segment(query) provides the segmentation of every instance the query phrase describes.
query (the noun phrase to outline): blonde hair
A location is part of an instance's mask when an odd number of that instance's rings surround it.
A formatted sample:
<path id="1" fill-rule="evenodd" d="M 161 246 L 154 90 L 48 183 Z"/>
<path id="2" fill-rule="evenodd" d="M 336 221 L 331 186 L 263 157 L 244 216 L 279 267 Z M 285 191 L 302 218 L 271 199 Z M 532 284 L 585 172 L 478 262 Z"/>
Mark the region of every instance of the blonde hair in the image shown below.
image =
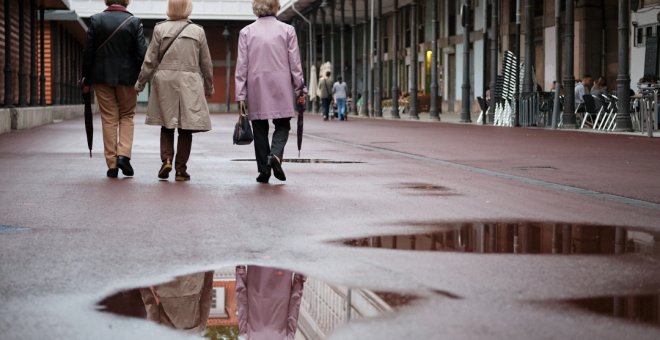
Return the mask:
<path id="1" fill-rule="evenodd" d="M 176 20 L 185 19 L 189 17 L 192 11 L 192 0 L 168 0 L 168 8 L 166 14 L 170 20 Z"/>
<path id="2" fill-rule="evenodd" d="M 253 0 L 252 4 L 253 12 L 257 17 L 276 15 L 280 8 L 279 0 Z"/>

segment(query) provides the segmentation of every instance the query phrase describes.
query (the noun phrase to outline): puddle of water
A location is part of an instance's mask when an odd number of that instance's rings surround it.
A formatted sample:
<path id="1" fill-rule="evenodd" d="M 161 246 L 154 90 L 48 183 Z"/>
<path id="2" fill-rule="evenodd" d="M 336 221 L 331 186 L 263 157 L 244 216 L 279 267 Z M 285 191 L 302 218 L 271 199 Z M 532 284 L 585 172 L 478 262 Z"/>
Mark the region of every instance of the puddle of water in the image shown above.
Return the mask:
<path id="1" fill-rule="evenodd" d="M 346 245 L 358 247 L 372 247 L 389 249 L 486 253 L 535 254 L 604 254 L 647 253 L 660 254 L 660 236 L 642 231 L 626 228 L 597 225 L 537 222 L 482 222 L 480 223 L 417 223 L 412 226 L 433 228 L 427 233 L 404 235 L 388 235 L 354 239 L 341 241 Z"/>
<path id="2" fill-rule="evenodd" d="M 612 296 L 580 299 L 568 300 L 566 302 L 574 306 L 599 314 L 625 319 L 631 321 L 642 323 L 655 325 L 660 327 L 660 294 L 653 295 L 642 295 Z"/>
<path id="3" fill-rule="evenodd" d="M 517 166 L 519 167 L 514 167 L 514 169 L 526 171 L 533 170 L 558 170 L 558 168 L 551 166 Z"/>
<path id="4" fill-rule="evenodd" d="M 324 159 L 290 159 L 286 158 L 281 161 L 284 163 L 312 163 L 335 164 L 361 164 L 366 162 L 356 161 L 340 161 Z M 233 159 L 230 161 L 249 162 L 255 162 L 255 159 Z"/>
<path id="5" fill-rule="evenodd" d="M 396 188 L 405 190 L 409 190 L 411 194 L 416 195 L 444 196 L 453 196 L 458 194 L 452 192 L 449 188 L 442 186 L 429 183 L 423 183 L 412 182 L 408 183 L 403 183 L 399 184 Z"/>
<path id="6" fill-rule="evenodd" d="M 16 232 L 25 231 L 29 230 L 29 228 L 19 227 L 3 225 L 0 225 L 0 233 L 5 232 Z"/>
<path id="7" fill-rule="evenodd" d="M 180 276 L 169 282 L 149 287 L 140 287 L 119 292 L 102 300 L 98 305 L 99 310 L 124 316 L 147 319 L 169 327 L 215 340 L 224 339 L 238 339 L 239 334 L 247 333 L 247 338 L 287 338 L 287 330 L 289 325 L 298 332 L 296 339 L 324 339 L 336 328 L 350 321 L 381 314 L 408 304 L 419 298 L 412 295 L 384 292 L 374 292 L 369 290 L 341 286 L 304 276 L 287 270 L 257 266 L 235 267 Z"/>

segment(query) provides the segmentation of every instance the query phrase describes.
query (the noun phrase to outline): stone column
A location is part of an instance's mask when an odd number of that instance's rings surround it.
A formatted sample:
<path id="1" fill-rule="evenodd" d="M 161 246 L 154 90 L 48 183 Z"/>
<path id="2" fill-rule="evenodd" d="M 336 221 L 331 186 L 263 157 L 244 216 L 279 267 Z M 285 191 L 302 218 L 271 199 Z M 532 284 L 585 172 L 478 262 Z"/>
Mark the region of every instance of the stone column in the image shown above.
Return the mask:
<path id="1" fill-rule="evenodd" d="M 378 4 L 378 12 L 376 18 L 376 36 L 375 40 L 376 48 L 376 63 L 374 73 L 374 98 L 373 102 L 374 116 L 378 117 L 382 117 L 382 95 L 381 90 L 383 86 L 382 82 L 383 78 L 382 73 L 383 58 L 382 33 L 382 0 L 375 0 Z"/>
<path id="2" fill-rule="evenodd" d="M 369 44 L 368 31 L 367 29 L 370 22 L 368 6 L 368 0 L 364 0 L 364 15 L 365 23 L 363 29 L 363 98 L 363 109 L 360 115 L 369 116 L 370 114 L 371 95 L 370 80 L 370 72 L 371 58 L 372 54 L 369 48 Z"/>
<path id="3" fill-rule="evenodd" d="M 462 108 L 460 121 L 466 123 L 471 122 L 471 97 L 470 92 L 471 88 L 469 76 L 470 74 L 470 39 L 469 35 L 471 30 L 471 9 L 470 4 L 471 0 L 465 0 L 463 5 L 464 25 L 463 64 L 463 83 L 461 87 L 462 89 Z"/>
<path id="4" fill-rule="evenodd" d="M 392 110 L 392 118 L 400 118 L 399 114 L 398 91 L 399 93 L 398 84 L 398 62 L 399 64 L 398 55 L 398 47 L 399 49 L 398 40 L 398 34 L 399 36 L 398 27 L 398 0 L 394 0 L 393 19 L 393 28 L 392 33 L 393 49 L 391 54 L 392 66 L 392 86 L 391 90 Z"/>
<path id="5" fill-rule="evenodd" d="M 13 107 L 13 88 L 11 63 L 12 59 L 11 52 L 12 39 L 11 34 L 11 21 L 10 0 L 4 0 L 4 41 L 5 45 L 4 82 L 4 107 Z"/>
<path id="6" fill-rule="evenodd" d="M 37 62 L 37 11 L 36 0 L 31 0 L 30 13 L 30 74 L 30 106 L 38 106 L 38 97 Z"/>
<path id="7" fill-rule="evenodd" d="M 25 68 L 25 43 L 26 45 L 25 36 L 25 1 L 19 1 L 19 72 L 18 70 L 19 77 L 18 82 L 19 80 L 18 102 L 19 106 L 27 106 L 26 93 L 27 74 Z"/>
<path id="8" fill-rule="evenodd" d="M 616 131 L 632 131 L 632 126 L 630 112 L 630 73 L 629 52 L 630 48 L 629 43 L 629 35 L 630 13 L 629 0 L 618 0 L 619 11 L 618 18 L 618 69 L 617 82 L 618 112 L 616 120 Z"/>
<path id="9" fill-rule="evenodd" d="M 575 105 L 575 94 L 574 96 L 575 78 L 573 73 L 574 63 L 574 0 L 566 0 L 566 12 L 565 16 L 566 20 L 564 32 L 565 71 L 564 76 L 564 111 L 562 117 L 562 127 L 567 128 L 576 128 Z"/>
<path id="10" fill-rule="evenodd" d="M 417 85 L 418 79 L 417 72 L 418 64 L 417 60 L 418 56 L 418 22 L 417 4 L 416 0 L 412 0 L 411 4 L 410 21 L 411 36 L 410 59 L 411 70 L 410 107 L 410 119 L 419 119 L 417 112 Z"/>
<path id="11" fill-rule="evenodd" d="M 431 64 L 431 82 L 430 86 L 431 90 L 430 109 L 430 118 L 433 120 L 440 120 L 439 111 L 439 104 L 437 99 L 439 87 L 438 84 L 438 46 L 437 42 L 438 38 L 438 1 L 431 1 L 432 20 L 431 47 L 432 51 Z"/>
<path id="12" fill-rule="evenodd" d="M 357 21 L 356 14 L 356 0 L 352 0 L 352 13 L 351 36 L 351 76 L 352 100 L 354 105 L 352 105 L 352 114 L 357 115 L 357 79 L 357 54 L 356 47 L 357 49 L 356 40 L 357 37 L 356 32 Z"/>

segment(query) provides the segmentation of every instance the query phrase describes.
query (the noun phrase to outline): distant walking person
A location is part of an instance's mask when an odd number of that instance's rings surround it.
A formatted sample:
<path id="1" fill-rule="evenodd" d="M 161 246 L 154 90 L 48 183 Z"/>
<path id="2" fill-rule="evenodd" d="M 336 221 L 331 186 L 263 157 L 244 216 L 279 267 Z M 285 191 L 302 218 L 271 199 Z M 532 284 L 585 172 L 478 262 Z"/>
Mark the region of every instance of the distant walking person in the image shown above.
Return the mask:
<path id="1" fill-rule="evenodd" d="M 175 181 L 189 181 L 191 176 L 187 173 L 187 164 L 191 151 L 192 133 L 212 130 L 208 106 L 205 96 L 210 96 L 214 93 L 213 80 L 213 66 L 204 30 L 201 26 L 192 23 L 188 18 L 192 10 L 192 0 L 168 0 L 167 20 L 156 24 L 148 51 L 138 79 L 135 85 L 135 91 L 142 91 L 146 82 L 153 81 L 147 111 L 146 125 L 161 125 L 160 142 L 160 156 L 162 164 L 157 176 L 161 179 L 167 179 L 172 168 L 173 158 L 176 174 Z M 176 156 L 174 146 L 174 129 L 178 129 L 178 136 Z"/>
<path id="2" fill-rule="evenodd" d="M 82 82 L 83 92 L 88 93 L 93 86 L 101 114 L 103 133 L 104 151 L 107 167 L 107 177 L 116 178 L 120 168 L 125 176 L 134 176 L 134 171 L 130 163 L 132 149 L 134 129 L 133 119 L 137 102 L 137 96 L 133 88 L 146 52 L 147 46 L 143 32 L 142 21 L 126 10 L 130 0 L 105 0 L 107 7 L 103 12 L 91 16 L 83 56 Z"/>
<path id="3" fill-rule="evenodd" d="M 320 94 L 322 110 L 324 120 L 328 120 L 329 116 L 330 106 L 332 99 L 332 90 L 333 84 L 330 71 L 325 72 L 325 77 L 319 80 L 318 89 Z"/>
<path id="4" fill-rule="evenodd" d="M 268 183 L 272 170 L 275 177 L 282 181 L 286 180 L 281 164 L 290 129 L 290 120 L 294 115 L 294 93 L 298 103 L 304 104 L 304 97 L 307 92 L 304 82 L 296 33 L 293 27 L 277 20 L 275 16 L 280 8 L 279 0 L 253 0 L 252 4 L 253 12 L 258 18 L 255 22 L 245 27 L 240 31 L 235 76 L 236 98 L 240 107 L 246 107 L 246 102 L 253 129 L 255 154 L 259 174 L 256 180 L 261 183 Z M 269 119 L 272 119 L 275 126 L 271 146 L 268 141 Z"/>
<path id="5" fill-rule="evenodd" d="M 347 94 L 348 90 L 347 85 L 343 80 L 341 76 L 337 76 L 337 82 L 334 83 L 332 90 L 333 95 L 336 102 L 338 111 L 339 119 L 341 121 L 345 120 L 346 112 L 346 106 Z"/>

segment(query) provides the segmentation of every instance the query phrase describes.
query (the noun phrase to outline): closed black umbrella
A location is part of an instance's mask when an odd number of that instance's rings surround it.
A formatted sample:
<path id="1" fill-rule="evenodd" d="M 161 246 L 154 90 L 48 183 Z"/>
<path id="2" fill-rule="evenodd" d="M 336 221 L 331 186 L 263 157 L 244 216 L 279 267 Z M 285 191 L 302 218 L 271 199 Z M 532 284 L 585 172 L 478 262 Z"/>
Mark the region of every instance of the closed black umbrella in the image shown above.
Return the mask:
<path id="1" fill-rule="evenodd" d="M 296 101 L 296 109 L 298 113 L 297 124 L 297 145 L 299 153 L 299 159 L 300 157 L 300 153 L 302 141 L 303 131 L 304 118 L 305 104 L 304 97 L 302 97 L 302 100 L 300 99 Z"/>
<path id="2" fill-rule="evenodd" d="M 85 127 L 87 140 L 89 151 L 90 158 L 92 158 L 93 131 L 93 116 L 91 104 L 91 91 L 86 93 L 82 92 L 82 96 L 84 103 L 84 111 Z"/>

